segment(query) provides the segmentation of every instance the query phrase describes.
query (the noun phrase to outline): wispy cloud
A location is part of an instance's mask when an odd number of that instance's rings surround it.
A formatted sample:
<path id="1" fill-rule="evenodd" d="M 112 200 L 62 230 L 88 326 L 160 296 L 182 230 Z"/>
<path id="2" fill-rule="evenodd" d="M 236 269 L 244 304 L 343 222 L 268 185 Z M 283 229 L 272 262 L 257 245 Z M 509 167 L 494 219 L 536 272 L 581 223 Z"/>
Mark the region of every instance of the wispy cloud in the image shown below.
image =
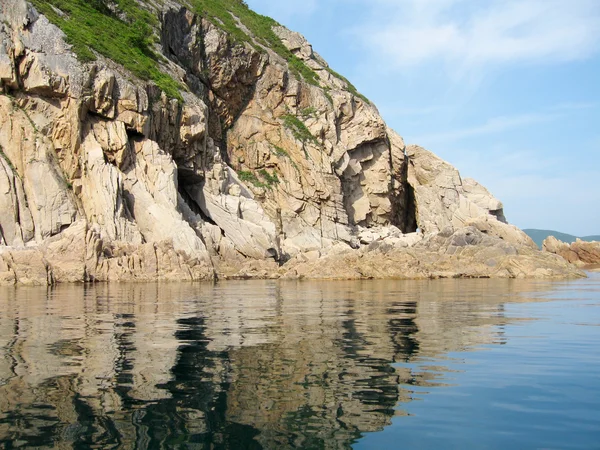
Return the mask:
<path id="1" fill-rule="evenodd" d="M 546 123 L 561 119 L 575 112 L 585 110 L 598 108 L 599 104 L 592 102 L 573 102 L 569 103 L 562 103 L 548 107 L 544 112 L 529 113 L 494 117 L 481 124 L 460 128 L 445 132 L 435 133 L 430 133 L 425 136 L 417 136 L 413 138 L 415 142 L 427 142 L 429 146 L 433 143 L 446 143 L 452 141 L 458 141 L 462 139 L 478 136 L 495 134 L 532 125 Z M 439 107 L 424 108 L 420 113 L 424 114 L 432 113 L 450 109 L 450 107 Z"/>
<path id="2" fill-rule="evenodd" d="M 381 108 L 381 113 L 385 116 L 389 116 L 393 115 L 400 116 L 426 116 L 446 112 L 452 109 L 452 105 L 432 105 L 419 107 L 403 106 L 399 106 L 396 104 L 392 105 L 387 105 Z"/>
<path id="3" fill-rule="evenodd" d="M 584 59 L 600 49 L 600 2 L 596 0 L 406 0 L 399 1 L 381 0 L 370 0 L 368 8 L 374 12 L 377 22 L 369 23 L 357 31 L 362 42 L 370 49 L 386 56 L 389 62 L 401 67 L 418 65 L 432 61 L 443 61 L 459 70 L 475 66 L 518 62 L 523 63 L 551 63 Z"/>
<path id="4" fill-rule="evenodd" d="M 561 112 L 565 112 L 586 110 L 598 108 L 599 104 L 595 102 L 570 102 L 568 103 L 562 103 L 554 106 L 549 109 L 552 111 Z"/>
<path id="5" fill-rule="evenodd" d="M 566 171 L 560 175 L 552 176 L 531 173 L 514 175 L 506 171 L 496 173 L 489 171 L 477 177 L 491 192 L 500 195 L 500 199 L 505 206 L 505 212 L 509 221 L 522 228 L 551 228 L 581 236 L 586 235 L 597 234 L 600 215 L 599 210 L 588 206 L 597 204 L 600 200 L 600 193 L 596 190 L 589 188 L 595 181 L 599 175 L 598 171 L 582 171 L 572 172 Z"/>
<path id="6" fill-rule="evenodd" d="M 448 152 L 452 163 L 459 168 L 462 176 L 472 176 L 480 182 L 503 202 L 506 215 L 509 221 L 523 228 L 552 228 L 578 235 L 589 235 L 598 233 L 597 225 L 600 219 L 600 210 L 588 206 L 597 204 L 600 200 L 600 191 L 590 188 L 600 176 L 600 172 L 595 164 L 581 165 L 574 165 L 569 154 L 550 154 L 543 148 L 514 149 L 509 146 L 498 143 L 478 153 L 460 151 L 460 146 Z"/>
<path id="7" fill-rule="evenodd" d="M 432 143 L 454 141 L 466 138 L 503 132 L 512 129 L 519 128 L 530 125 L 553 121 L 558 119 L 563 115 L 558 112 L 552 112 L 550 113 L 537 113 L 523 114 L 511 116 L 503 116 L 492 118 L 482 124 L 441 133 L 431 134 L 424 136 L 414 138 L 416 142 L 427 142 L 429 146 Z"/>

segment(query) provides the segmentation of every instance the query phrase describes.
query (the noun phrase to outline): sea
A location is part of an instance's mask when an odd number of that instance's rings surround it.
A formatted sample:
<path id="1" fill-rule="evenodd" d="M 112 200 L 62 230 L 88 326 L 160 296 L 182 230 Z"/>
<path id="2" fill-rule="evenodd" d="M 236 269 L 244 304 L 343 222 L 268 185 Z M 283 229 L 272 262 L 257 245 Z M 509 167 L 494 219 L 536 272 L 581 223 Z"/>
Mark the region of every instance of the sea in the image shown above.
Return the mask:
<path id="1" fill-rule="evenodd" d="M 0 448 L 133 449 L 600 449 L 600 273 L 589 273 L 589 278 L 561 281 L 476 279 L 328 281 L 226 281 L 214 283 L 78 284 L 49 287 L 0 287 Z"/>

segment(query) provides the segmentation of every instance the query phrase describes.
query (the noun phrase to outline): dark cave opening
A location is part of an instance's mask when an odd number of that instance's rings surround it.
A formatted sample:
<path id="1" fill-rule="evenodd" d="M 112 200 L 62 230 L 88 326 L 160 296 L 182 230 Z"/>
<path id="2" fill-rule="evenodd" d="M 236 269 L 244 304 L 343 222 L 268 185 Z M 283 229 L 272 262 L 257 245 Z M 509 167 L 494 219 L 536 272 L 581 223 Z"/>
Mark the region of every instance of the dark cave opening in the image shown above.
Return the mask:
<path id="1" fill-rule="evenodd" d="M 195 198 L 189 193 L 198 189 L 198 186 L 202 186 L 204 182 L 204 176 L 191 169 L 187 168 L 178 167 L 177 175 L 178 181 L 177 185 L 179 194 L 184 202 L 194 214 L 200 216 L 202 220 L 213 225 L 217 224 L 203 211 Z"/>
<path id="2" fill-rule="evenodd" d="M 403 223 L 401 223 L 399 227 L 404 234 L 409 233 L 416 232 L 418 227 L 416 215 L 416 202 L 414 188 L 407 181 L 406 185 L 405 196 L 406 205 L 404 219 Z"/>

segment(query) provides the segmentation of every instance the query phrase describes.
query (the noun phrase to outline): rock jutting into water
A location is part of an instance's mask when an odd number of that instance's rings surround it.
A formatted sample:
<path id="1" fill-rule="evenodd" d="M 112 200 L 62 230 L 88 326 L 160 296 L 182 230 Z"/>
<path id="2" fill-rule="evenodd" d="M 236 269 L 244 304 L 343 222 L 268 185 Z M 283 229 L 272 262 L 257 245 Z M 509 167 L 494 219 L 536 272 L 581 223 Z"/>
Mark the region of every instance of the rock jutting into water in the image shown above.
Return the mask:
<path id="1" fill-rule="evenodd" d="M 118 3 L 96 3 L 33 1 L 38 10 L 24 0 L 3 0 L 0 13 L 0 283 L 46 284 L 83 281 L 203 280 L 228 277 L 345 278 L 384 277 L 579 277 L 583 274 L 558 256 L 539 252 L 529 237 L 505 220 L 502 204 L 473 179 L 462 179 L 456 169 L 420 146 L 405 145 L 401 137 L 387 127 L 374 105 L 325 63 L 302 36 L 252 12 L 239 0 L 222 2 L 232 15 L 206 2 L 139 2 L 121 11 Z"/>
<path id="2" fill-rule="evenodd" d="M 571 263 L 579 267 L 596 270 L 600 268 L 600 241 L 584 241 L 578 238 L 573 243 L 569 244 L 559 240 L 553 236 L 550 236 L 544 240 L 542 245 L 543 251 L 559 255 Z"/>

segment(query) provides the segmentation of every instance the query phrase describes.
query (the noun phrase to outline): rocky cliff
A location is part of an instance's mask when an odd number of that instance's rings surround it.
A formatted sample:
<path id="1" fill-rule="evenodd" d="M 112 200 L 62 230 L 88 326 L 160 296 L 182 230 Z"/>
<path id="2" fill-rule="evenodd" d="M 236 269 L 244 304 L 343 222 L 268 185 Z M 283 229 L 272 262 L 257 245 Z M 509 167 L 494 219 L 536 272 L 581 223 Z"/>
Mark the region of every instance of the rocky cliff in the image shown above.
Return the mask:
<path id="1" fill-rule="evenodd" d="M 536 251 L 532 240 L 505 220 L 501 203 L 476 181 L 461 178 L 457 170 L 420 146 L 406 146 L 400 136 L 387 127 L 374 105 L 325 63 L 302 36 L 250 11 L 241 0 L 214 1 L 56 0 L 45 1 L 3 0 L 0 15 L 0 283 L 51 283 L 69 281 L 152 280 L 198 280 L 219 277 L 311 277 L 552 276 L 576 276 L 581 274 L 557 257 Z"/>

